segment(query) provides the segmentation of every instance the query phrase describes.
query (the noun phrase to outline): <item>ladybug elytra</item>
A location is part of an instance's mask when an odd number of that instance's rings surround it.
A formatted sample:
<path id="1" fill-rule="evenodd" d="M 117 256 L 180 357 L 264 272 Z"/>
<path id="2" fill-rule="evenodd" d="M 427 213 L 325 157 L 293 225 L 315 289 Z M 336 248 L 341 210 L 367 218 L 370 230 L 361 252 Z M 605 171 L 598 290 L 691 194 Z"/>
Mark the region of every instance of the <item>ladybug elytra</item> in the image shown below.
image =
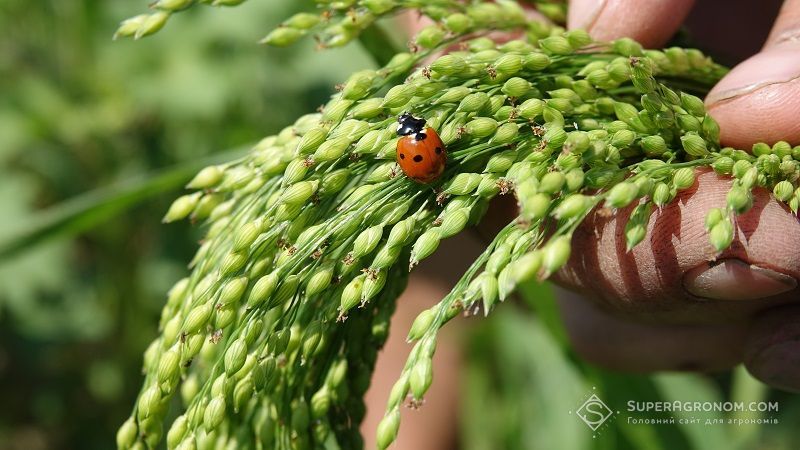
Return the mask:
<path id="1" fill-rule="evenodd" d="M 406 112 L 398 116 L 398 125 L 397 133 L 401 138 L 398 142 L 397 147 L 396 160 L 405 174 L 413 180 L 422 183 L 429 183 L 437 179 L 444 170 L 447 158 L 445 146 L 436 132 L 433 128 L 427 127 L 424 119 L 414 117 Z"/>

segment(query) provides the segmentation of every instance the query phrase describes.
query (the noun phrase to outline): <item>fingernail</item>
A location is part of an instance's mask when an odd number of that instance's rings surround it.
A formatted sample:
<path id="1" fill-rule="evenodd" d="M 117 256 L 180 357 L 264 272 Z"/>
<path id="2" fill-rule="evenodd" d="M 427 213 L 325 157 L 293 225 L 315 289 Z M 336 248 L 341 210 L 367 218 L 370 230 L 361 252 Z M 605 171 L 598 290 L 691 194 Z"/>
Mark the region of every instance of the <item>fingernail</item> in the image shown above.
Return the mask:
<path id="1" fill-rule="evenodd" d="M 588 31 L 594 23 L 602 11 L 606 4 L 606 0 L 576 0 L 571 3 L 569 10 L 569 24 L 570 28 L 582 28 Z"/>
<path id="2" fill-rule="evenodd" d="M 725 259 L 713 265 L 704 264 L 691 270 L 684 275 L 683 280 L 684 288 L 691 294 L 697 297 L 716 300 L 750 300 L 769 297 L 793 290 L 797 285 L 797 281 L 794 277 L 772 270 L 750 264 L 738 259 Z"/>
<path id="3" fill-rule="evenodd" d="M 767 86 L 789 82 L 800 78 L 800 42 L 787 42 L 779 46 L 770 48 L 748 59 L 736 67 L 715 86 L 706 98 L 706 104 L 710 107 L 717 103 L 734 99 L 743 95 L 751 93 Z"/>
<path id="4" fill-rule="evenodd" d="M 800 390 L 800 341 L 797 340 L 800 336 L 794 338 L 794 340 L 784 341 L 768 346 L 753 357 L 748 364 L 748 368 L 756 377 L 770 385 L 787 390 L 797 391 Z"/>

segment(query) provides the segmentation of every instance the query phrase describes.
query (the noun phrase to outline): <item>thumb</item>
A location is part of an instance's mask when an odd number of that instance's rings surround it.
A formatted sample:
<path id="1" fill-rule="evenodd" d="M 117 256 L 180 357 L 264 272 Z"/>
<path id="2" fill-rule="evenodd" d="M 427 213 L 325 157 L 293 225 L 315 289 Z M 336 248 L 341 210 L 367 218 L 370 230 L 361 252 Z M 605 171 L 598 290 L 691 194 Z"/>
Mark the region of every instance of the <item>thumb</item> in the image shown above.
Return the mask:
<path id="1" fill-rule="evenodd" d="M 784 5 L 763 50 L 737 66 L 714 87 L 706 99 L 708 111 L 720 124 L 722 142 L 726 145 L 742 148 L 747 148 L 756 142 L 763 141 L 770 143 L 780 140 L 786 140 L 796 144 L 800 143 L 800 123 L 797 119 L 800 114 L 800 50 L 800 0 L 787 0 Z"/>
<path id="2" fill-rule="evenodd" d="M 663 45 L 675 32 L 683 21 L 693 5 L 694 0 L 675 0 L 671 1 L 657 0 L 570 0 L 568 22 L 569 28 L 584 28 L 597 40 L 610 40 L 623 37 L 629 37 L 638 41 L 646 47 L 654 47 Z"/>

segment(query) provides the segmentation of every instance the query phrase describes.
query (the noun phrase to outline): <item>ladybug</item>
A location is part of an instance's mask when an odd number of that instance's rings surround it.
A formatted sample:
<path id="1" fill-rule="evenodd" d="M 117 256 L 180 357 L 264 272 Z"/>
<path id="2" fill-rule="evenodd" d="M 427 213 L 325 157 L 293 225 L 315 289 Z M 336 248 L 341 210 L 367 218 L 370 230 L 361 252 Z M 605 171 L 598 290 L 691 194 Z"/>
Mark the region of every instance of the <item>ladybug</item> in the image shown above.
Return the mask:
<path id="1" fill-rule="evenodd" d="M 420 118 L 416 118 L 406 112 L 398 117 L 398 125 L 397 133 L 401 138 L 397 144 L 396 160 L 405 174 L 411 179 L 420 183 L 429 183 L 437 179 L 443 173 L 447 159 L 445 146 L 436 132 L 433 128 L 425 126 L 426 121 Z"/>

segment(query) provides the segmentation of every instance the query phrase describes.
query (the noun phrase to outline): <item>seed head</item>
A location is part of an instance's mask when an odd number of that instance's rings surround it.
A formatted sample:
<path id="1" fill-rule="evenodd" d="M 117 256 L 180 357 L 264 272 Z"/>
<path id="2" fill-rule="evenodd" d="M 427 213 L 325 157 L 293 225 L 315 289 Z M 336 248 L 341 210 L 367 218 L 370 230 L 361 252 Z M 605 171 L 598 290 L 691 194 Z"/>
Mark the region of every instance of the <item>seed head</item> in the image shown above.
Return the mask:
<path id="1" fill-rule="evenodd" d="M 568 261 L 571 251 L 571 236 L 558 236 L 554 238 L 544 247 L 542 257 L 542 267 L 546 277 L 560 269 Z"/>
<path id="2" fill-rule="evenodd" d="M 546 131 L 542 139 L 546 143 L 548 148 L 555 149 L 561 148 L 566 141 L 567 137 L 567 134 L 562 127 L 554 124 L 554 126 L 548 126 Z"/>
<path id="3" fill-rule="evenodd" d="M 638 197 L 639 193 L 639 187 L 634 183 L 626 181 L 616 185 L 610 189 L 606 198 L 606 204 L 608 207 L 617 209 L 626 207 Z"/>
<path id="4" fill-rule="evenodd" d="M 636 56 L 643 56 L 643 49 L 641 45 L 637 42 L 629 38 L 622 38 L 615 40 L 612 44 L 612 49 L 614 52 L 627 57 Z"/>
<path id="5" fill-rule="evenodd" d="M 567 38 L 560 36 L 552 36 L 539 40 L 539 46 L 547 53 L 553 55 L 567 55 L 573 52 L 573 48 Z"/>
<path id="6" fill-rule="evenodd" d="M 130 416 L 122 425 L 117 432 L 116 437 L 117 448 L 124 449 L 131 448 L 134 444 L 137 438 L 137 426 L 135 420 Z"/>
<path id="7" fill-rule="evenodd" d="M 526 95 L 530 91 L 532 86 L 530 82 L 523 78 L 517 77 L 512 77 L 506 81 L 501 89 L 501 91 L 510 97 L 520 98 Z"/>
<path id="8" fill-rule="evenodd" d="M 115 36 L 129 36 L 134 24 L 138 24 L 138 28 L 132 33 L 135 39 L 139 39 L 143 37 L 148 36 L 157 32 L 165 25 L 170 15 L 170 11 L 159 11 L 149 15 L 134 17 L 129 24 L 126 20 L 120 27 Z"/>
<path id="9" fill-rule="evenodd" d="M 695 178 L 694 169 L 690 168 L 681 168 L 674 172 L 672 183 L 674 187 L 678 190 L 686 189 L 690 187 L 694 184 Z"/>
<path id="10" fill-rule="evenodd" d="M 611 141 L 611 144 L 619 148 L 625 148 L 630 146 L 634 141 L 636 137 L 636 133 L 632 131 L 628 130 L 620 130 L 613 134 Z"/>
<path id="11" fill-rule="evenodd" d="M 188 183 L 186 187 L 192 189 L 206 189 L 211 188 L 218 184 L 222 180 L 224 173 L 218 166 L 210 166 L 203 169 Z"/>
<path id="12" fill-rule="evenodd" d="M 707 213 L 705 221 L 705 225 L 706 231 L 710 231 L 715 225 L 719 223 L 727 217 L 726 213 L 724 209 L 720 208 L 712 208 Z"/>
<path id="13" fill-rule="evenodd" d="M 609 72 L 603 69 L 596 69 L 586 73 L 586 80 L 594 86 L 601 89 L 607 89 L 612 88 L 615 84 L 611 78 Z"/>
<path id="14" fill-rule="evenodd" d="M 579 168 L 574 169 L 570 170 L 565 174 L 565 187 L 568 192 L 573 192 L 577 191 L 582 188 L 584 183 L 585 177 L 583 170 Z"/>
<path id="15" fill-rule="evenodd" d="M 703 137 L 709 141 L 714 143 L 718 143 L 720 138 L 720 129 L 718 124 L 710 115 L 706 114 L 702 122 L 702 131 Z"/>
<path id="16" fill-rule="evenodd" d="M 469 95 L 472 91 L 471 89 L 465 86 L 456 86 L 449 89 L 442 93 L 442 95 L 433 102 L 436 104 L 460 103 L 465 97 Z"/>
<path id="17" fill-rule="evenodd" d="M 681 137 L 681 141 L 683 148 L 687 154 L 697 157 L 702 157 L 707 155 L 708 151 L 705 140 L 694 132 L 690 132 L 685 135 Z"/>
<path id="18" fill-rule="evenodd" d="M 420 31 L 415 38 L 416 44 L 426 49 L 430 49 L 436 47 L 444 38 L 446 34 L 444 30 L 438 25 L 429 25 Z"/>
<path id="19" fill-rule="evenodd" d="M 383 289 L 387 281 L 387 274 L 386 270 L 375 269 L 366 271 L 367 276 L 365 278 L 361 296 L 362 303 L 365 303 L 376 297 Z"/>
<path id="20" fill-rule="evenodd" d="M 481 281 L 480 285 L 483 302 L 484 315 L 488 315 L 498 298 L 498 283 L 496 277 L 488 272 L 484 272 L 481 276 Z"/>
<path id="21" fill-rule="evenodd" d="M 565 183 L 565 177 L 563 173 L 559 172 L 549 172 L 542 177 L 539 184 L 538 190 L 543 193 L 548 194 L 554 194 L 560 191 Z"/>
<path id="22" fill-rule="evenodd" d="M 186 415 L 182 414 L 175 419 L 168 431 L 166 441 L 168 449 L 177 449 L 186 436 L 188 427 L 188 421 Z"/>
<path id="23" fill-rule="evenodd" d="M 320 23 L 322 19 L 321 19 L 319 15 L 301 12 L 295 14 L 282 23 L 285 26 L 302 30 L 308 30 L 314 27 Z"/>
<path id="24" fill-rule="evenodd" d="M 316 191 L 319 185 L 319 181 L 301 181 L 289 186 L 283 193 L 281 197 L 281 202 L 287 205 L 293 206 L 294 205 L 301 205 L 308 201 Z"/>
<path id="25" fill-rule="evenodd" d="M 386 268 L 395 263 L 402 250 L 402 246 L 396 245 L 390 246 L 387 242 L 377 253 L 370 267 L 377 269 Z"/>
<path id="26" fill-rule="evenodd" d="M 546 217 L 552 202 L 551 196 L 545 193 L 537 193 L 529 198 L 521 199 L 521 212 L 524 217 L 530 220 L 539 220 Z"/>
<path id="27" fill-rule="evenodd" d="M 420 400 L 422 399 L 429 388 L 432 381 L 433 374 L 432 371 L 432 360 L 428 357 L 422 356 L 411 369 L 409 376 L 409 384 L 410 390 L 415 399 Z"/>
<path id="28" fill-rule="evenodd" d="M 229 346 L 225 353 L 224 362 L 225 372 L 228 377 L 233 376 L 244 365 L 247 355 L 247 343 L 242 339 L 240 338 L 233 341 Z"/>
<path id="29" fill-rule="evenodd" d="M 781 201 L 786 202 L 792 197 L 795 189 L 793 185 L 788 181 L 784 180 L 776 184 L 773 189 L 773 193 L 777 199 Z"/>
<path id="30" fill-rule="evenodd" d="M 257 307 L 264 303 L 272 294 L 275 290 L 278 280 L 278 275 L 274 272 L 273 272 L 258 279 L 251 289 L 247 302 L 247 307 L 250 309 Z"/>
<path id="31" fill-rule="evenodd" d="M 682 92 L 680 94 L 680 101 L 682 108 L 686 110 L 688 113 L 693 115 L 697 117 L 704 117 L 706 113 L 705 107 L 703 102 L 700 98 L 693 95 Z"/>
<path id="32" fill-rule="evenodd" d="M 376 439 L 378 448 L 381 450 L 387 449 L 396 438 L 400 423 L 400 413 L 398 408 L 395 408 L 386 414 L 378 425 Z"/>
<path id="33" fill-rule="evenodd" d="M 162 388 L 167 387 L 166 392 L 168 393 L 171 389 L 173 383 L 177 381 L 177 379 L 180 374 L 180 369 L 179 365 L 181 360 L 180 353 L 177 349 L 172 349 L 161 354 L 157 371 L 157 379 Z"/>
<path id="34" fill-rule="evenodd" d="M 493 135 L 498 126 L 497 121 L 492 118 L 486 117 L 477 117 L 466 124 L 466 132 L 471 136 L 475 138 L 482 138 Z"/>
<path id="35" fill-rule="evenodd" d="M 184 195 L 175 200 L 162 220 L 165 223 L 169 223 L 186 218 L 196 207 L 203 193 L 198 192 L 192 194 Z"/>
<path id="36" fill-rule="evenodd" d="M 315 321 L 309 324 L 304 333 L 301 348 L 301 354 L 304 359 L 307 360 L 311 358 L 321 349 L 321 345 L 323 334 L 322 324 L 318 321 Z"/>
<path id="37" fill-rule="evenodd" d="M 221 424 L 225 417 L 226 409 L 225 396 L 219 395 L 212 399 L 206 407 L 203 418 L 203 424 L 206 431 L 210 432 L 212 431 Z"/>
<path id="38" fill-rule="evenodd" d="M 340 313 L 345 314 L 350 310 L 361 302 L 363 288 L 365 276 L 363 275 L 359 275 L 351 280 L 344 289 L 341 296 L 340 305 Z"/>
<path id="39" fill-rule="evenodd" d="M 410 342 L 418 340 L 422 338 L 432 325 L 437 313 L 437 309 L 434 307 L 429 309 L 422 311 L 413 322 L 407 337 L 407 341 Z"/>
<path id="40" fill-rule="evenodd" d="M 711 166 L 716 173 L 721 174 L 731 174 L 733 170 L 734 166 L 734 161 L 731 157 L 723 156 L 715 159 Z"/>
<path id="41" fill-rule="evenodd" d="M 161 408 L 161 391 L 158 386 L 151 386 L 144 391 L 140 396 L 137 403 L 138 415 L 139 419 L 142 420 L 158 413 Z"/>
<path id="42" fill-rule="evenodd" d="M 273 30 L 266 36 L 259 41 L 259 43 L 278 47 L 286 47 L 296 42 L 305 35 L 304 30 L 297 28 L 285 26 L 287 27 L 279 27 Z"/>
<path id="43" fill-rule="evenodd" d="M 220 274 L 223 276 L 228 276 L 234 274 L 238 272 L 244 267 L 247 262 L 248 258 L 246 253 L 242 252 L 231 252 L 223 259 L 220 265 Z"/>
<path id="44" fill-rule="evenodd" d="M 569 219 L 577 217 L 585 213 L 586 209 L 589 205 L 589 199 L 587 196 L 580 194 L 571 194 L 563 199 L 555 209 L 554 212 L 554 216 L 558 219 Z"/>
<path id="45" fill-rule="evenodd" d="M 426 258 L 434 252 L 438 247 L 441 237 L 439 228 L 435 227 L 427 230 L 418 238 L 413 247 L 411 254 L 411 267 L 415 266 L 420 261 Z"/>
<path id="46" fill-rule="evenodd" d="M 482 92 L 475 92 L 467 95 L 462 99 L 457 110 L 457 111 L 469 113 L 470 112 L 477 112 L 489 104 L 489 97 L 486 93 Z"/>
<path id="47" fill-rule="evenodd" d="M 477 188 L 481 181 L 481 175 L 476 173 L 459 173 L 449 183 L 447 187 L 444 191 L 446 194 L 455 195 L 466 195 L 472 193 Z"/>
<path id="48" fill-rule="evenodd" d="M 514 53 L 509 53 L 502 56 L 495 61 L 493 67 L 498 76 L 505 77 L 511 76 L 520 71 L 523 67 L 524 61 L 522 56 Z"/>
<path id="49" fill-rule="evenodd" d="M 245 343 L 249 346 L 253 345 L 258 338 L 261 337 L 261 334 L 264 328 L 264 321 L 260 318 L 249 321 L 243 333 L 245 341 Z"/>
<path id="50" fill-rule="evenodd" d="M 762 156 L 758 158 L 757 164 L 760 168 L 762 173 L 765 175 L 776 175 L 779 171 L 780 166 L 781 162 L 781 158 L 773 153 L 771 154 Z"/>
<path id="51" fill-rule="evenodd" d="M 551 61 L 550 57 L 544 53 L 538 52 L 531 52 L 524 56 L 523 63 L 525 68 L 529 70 L 534 72 L 543 70 L 550 65 Z"/>
<path id="52" fill-rule="evenodd" d="M 300 280 L 298 275 L 291 275 L 284 278 L 281 283 L 276 292 L 267 305 L 268 309 L 279 306 L 284 304 L 296 294 Z"/>
<path id="53" fill-rule="evenodd" d="M 618 119 L 626 123 L 630 123 L 633 119 L 638 117 L 638 111 L 635 106 L 628 103 L 620 102 L 613 102 L 614 113 Z"/>
<path id="54" fill-rule="evenodd" d="M 213 309 L 210 303 L 209 303 L 196 306 L 189 312 L 183 328 L 184 332 L 190 334 L 200 332 L 207 324 L 211 316 Z"/>
<path id="55" fill-rule="evenodd" d="M 244 293 L 247 287 L 249 281 L 247 277 L 239 277 L 227 281 L 222 287 L 219 295 L 218 302 L 224 305 L 231 304 L 238 302 Z"/>
<path id="56" fill-rule="evenodd" d="M 734 184 L 731 188 L 727 195 L 727 206 L 738 214 L 741 214 L 749 210 L 752 205 L 752 194 L 750 190 L 739 184 Z"/>
<path id="57" fill-rule="evenodd" d="M 400 84 L 390 89 L 386 94 L 382 106 L 388 108 L 398 108 L 407 104 L 415 94 L 417 89 L 414 86 L 406 84 Z"/>
<path id="58" fill-rule="evenodd" d="M 586 132 L 580 131 L 574 131 L 567 133 L 566 139 L 563 144 L 563 149 L 568 152 L 576 154 L 582 154 L 589 148 L 590 144 L 589 136 Z"/>
<path id="59" fill-rule="evenodd" d="M 721 252 L 730 246 L 733 239 L 734 232 L 732 223 L 728 217 L 725 217 L 712 227 L 709 233 L 709 238 L 710 242 L 717 252 Z"/>
<path id="60" fill-rule="evenodd" d="M 741 185 L 745 188 L 750 189 L 756 185 L 759 176 L 759 172 L 756 167 L 752 167 L 746 171 L 739 181 Z"/>

